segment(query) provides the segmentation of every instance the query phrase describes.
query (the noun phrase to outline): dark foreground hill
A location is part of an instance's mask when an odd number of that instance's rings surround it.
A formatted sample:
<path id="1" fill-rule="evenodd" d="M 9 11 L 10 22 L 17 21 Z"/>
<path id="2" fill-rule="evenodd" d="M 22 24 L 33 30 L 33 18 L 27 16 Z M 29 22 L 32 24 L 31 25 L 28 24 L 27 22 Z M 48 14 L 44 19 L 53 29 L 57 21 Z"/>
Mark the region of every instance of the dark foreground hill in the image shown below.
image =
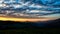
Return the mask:
<path id="1" fill-rule="evenodd" d="M 30 22 L 18 22 L 6 21 L 0 21 L 0 33 L 8 33 L 6 32 L 10 33 L 14 32 L 16 34 L 17 33 L 21 33 L 19 34 L 23 33 L 26 34 L 24 33 L 29 34 L 37 34 L 41 33 L 39 34 L 44 33 L 42 34 L 46 33 L 50 33 L 57 34 L 59 32 L 60 34 L 59 30 L 60 32 L 60 19 L 55 20 L 51 21 L 41 22 L 34 23 Z"/>

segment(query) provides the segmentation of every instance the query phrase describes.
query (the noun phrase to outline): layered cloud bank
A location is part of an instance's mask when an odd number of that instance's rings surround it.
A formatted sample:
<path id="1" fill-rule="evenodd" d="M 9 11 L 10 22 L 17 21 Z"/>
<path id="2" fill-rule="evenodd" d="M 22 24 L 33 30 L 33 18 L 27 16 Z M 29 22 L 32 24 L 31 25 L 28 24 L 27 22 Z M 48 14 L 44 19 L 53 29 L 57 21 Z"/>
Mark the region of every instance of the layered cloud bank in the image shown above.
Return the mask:
<path id="1" fill-rule="evenodd" d="M 25 17 L 50 17 L 60 18 L 60 0 L 0 0 L 0 14 L 8 15 L 20 17 L 22 16 Z M 58 17 L 56 17 L 56 16 L 57 16 Z"/>

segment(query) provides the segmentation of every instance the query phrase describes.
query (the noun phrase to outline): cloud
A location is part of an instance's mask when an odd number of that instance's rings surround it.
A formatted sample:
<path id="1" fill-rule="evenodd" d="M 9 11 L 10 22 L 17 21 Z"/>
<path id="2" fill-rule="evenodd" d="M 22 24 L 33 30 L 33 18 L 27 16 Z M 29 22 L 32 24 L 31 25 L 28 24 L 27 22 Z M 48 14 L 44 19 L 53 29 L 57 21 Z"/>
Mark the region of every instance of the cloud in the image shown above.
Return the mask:
<path id="1" fill-rule="evenodd" d="M 25 0 L 19 0 L 17 1 L 17 0 L 9 0 L 9 1 L 0 0 L 0 8 L 4 9 L 5 6 L 5 9 L 8 8 L 10 9 L 13 10 L 13 9 L 16 10 L 15 12 L 18 13 L 18 12 L 21 13 L 22 12 L 22 13 L 30 13 L 31 14 L 31 13 L 36 15 L 36 14 L 39 14 L 40 16 L 43 15 L 44 18 L 46 16 L 48 17 L 50 15 L 50 16 L 53 16 L 53 14 L 55 15 L 56 14 L 60 15 L 60 14 L 57 13 L 60 13 L 60 7 L 58 8 L 58 7 L 55 7 L 53 5 L 58 5 L 60 3 L 56 1 L 56 3 L 54 1 L 46 0 L 43 1 L 43 0 L 35 0 L 35 1 L 34 0 L 32 1 L 32 0 L 28 1 L 26 0 L 27 2 L 25 2 Z M 5 3 L 5 5 L 2 4 Z M 41 3 L 38 3 L 41 2 Z M 19 10 L 19 11 L 16 11 Z M 14 4 L 14 3 L 16 3 Z M 46 4 L 46 3 L 48 3 Z M 9 6 L 7 7 L 7 6 Z M 14 8 L 12 9 L 12 8 Z M 44 15 L 46 15 L 44 16 Z M 2 6 L 3 5 L 3 6 Z M 3 8 L 2 8 L 3 7 Z M 12 8 L 11 8 L 12 7 Z M 17 10 L 16 9 L 17 9 Z M 8 10 L 9 11 L 9 10 Z"/>

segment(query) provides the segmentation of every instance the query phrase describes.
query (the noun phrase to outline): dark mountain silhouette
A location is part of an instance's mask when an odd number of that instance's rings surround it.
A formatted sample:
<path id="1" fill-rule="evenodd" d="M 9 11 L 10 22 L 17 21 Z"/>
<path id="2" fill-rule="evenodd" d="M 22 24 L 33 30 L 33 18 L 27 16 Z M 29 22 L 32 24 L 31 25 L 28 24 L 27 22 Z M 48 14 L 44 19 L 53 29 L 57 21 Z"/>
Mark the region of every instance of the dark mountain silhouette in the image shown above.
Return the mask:
<path id="1" fill-rule="evenodd" d="M 48 28 L 55 27 L 60 27 L 60 19 L 55 20 L 42 22 L 33 23 L 31 22 L 19 22 L 7 21 L 0 21 L 0 29 L 8 29 L 6 28 L 10 29 L 14 29 L 27 28 L 46 28 L 44 27 Z"/>
<path id="2" fill-rule="evenodd" d="M 50 27 L 60 27 L 60 19 L 56 19 L 58 20 L 50 21 L 49 22 L 51 23 L 46 24 Z"/>

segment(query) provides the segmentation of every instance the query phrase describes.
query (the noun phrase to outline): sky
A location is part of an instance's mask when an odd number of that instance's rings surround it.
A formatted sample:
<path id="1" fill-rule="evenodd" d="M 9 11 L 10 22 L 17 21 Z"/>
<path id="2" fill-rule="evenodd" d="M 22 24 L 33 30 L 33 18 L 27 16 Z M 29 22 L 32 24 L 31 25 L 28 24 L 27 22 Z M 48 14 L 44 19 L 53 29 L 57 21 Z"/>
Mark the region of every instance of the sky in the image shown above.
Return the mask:
<path id="1" fill-rule="evenodd" d="M 17 13 L 19 12 L 20 14 L 21 12 L 24 13 L 25 12 L 27 15 L 28 13 L 31 14 L 32 13 L 32 16 L 33 14 L 38 14 L 40 17 L 55 17 L 55 18 L 60 18 L 60 0 L 0 0 L 0 8 L 2 10 L 2 9 L 7 9 L 9 13 L 9 10 L 8 9 L 11 9 L 11 10 L 15 9 L 16 10 L 16 9 L 20 11 L 17 12 L 17 11 L 15 11 Z M 2 4 L 4 2 L 4 4 Z M 15 3 L 14 5 L 13 3 Z M 8 4 L 7 6 L 6 4 Z M 1 13 L 2 11 L 0 11 Z M 10 13 L 12 13 L 11 11 Z M 13 14 L 15 14 L 14 12 Z M 12 7 L 12 8 L 9 8 Z M 18 3 L 16 4 L 16 3 Z M 7 9 L 8 8 L 8 9 Z M 7 11 L 6 11 L 7 12 Z"/>

